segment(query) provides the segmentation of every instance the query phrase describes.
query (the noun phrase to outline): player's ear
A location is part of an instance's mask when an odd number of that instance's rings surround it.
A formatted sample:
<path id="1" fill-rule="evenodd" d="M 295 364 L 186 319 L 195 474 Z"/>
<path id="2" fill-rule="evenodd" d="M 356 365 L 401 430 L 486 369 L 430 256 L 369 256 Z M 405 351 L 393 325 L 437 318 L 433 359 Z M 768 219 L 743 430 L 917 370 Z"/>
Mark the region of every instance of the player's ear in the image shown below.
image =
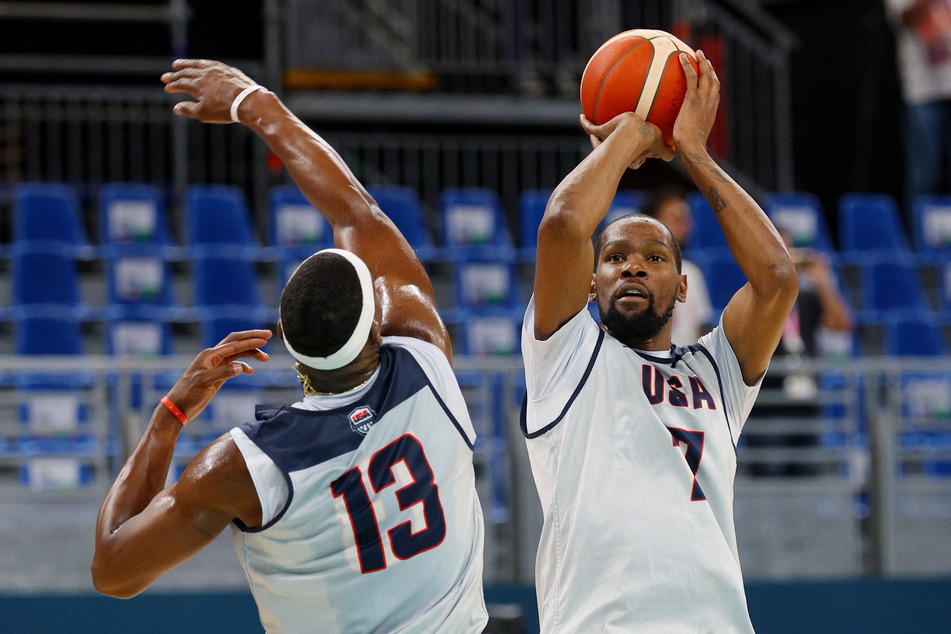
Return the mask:
<path id="1" fill-rule="evenodd" d="M 278 319 L 275 330 L 276 337 L 283 342 L 283 333 L 282 320 Z"/>
<path id="2" fill-rule="evenodd" d="M 684 273 L 678 276 L 680 277 L 679 285 L 679 289 L 677 295 L 677 301 L 683 303 L 686 301 L 687 293 L 687 277 Z"/>
<path id="3" fill-rule="evenodd" d="M 589 290 L 588 299 L 588 303 L 596 302 L 597 298 L 597 292 L 595 279 L 593 274 Z"/>

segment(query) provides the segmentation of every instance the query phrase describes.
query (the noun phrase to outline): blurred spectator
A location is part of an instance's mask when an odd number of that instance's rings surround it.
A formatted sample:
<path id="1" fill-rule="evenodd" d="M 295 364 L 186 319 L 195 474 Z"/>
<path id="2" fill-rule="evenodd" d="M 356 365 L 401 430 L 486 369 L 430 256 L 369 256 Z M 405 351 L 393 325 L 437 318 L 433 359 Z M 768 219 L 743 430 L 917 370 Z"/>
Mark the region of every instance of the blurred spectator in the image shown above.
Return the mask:
<path id="1" fill-rule="evenodd" d="M 922 194 L 951 193 L 951 0 L 884 0 L 888 16 L 896 35 L 898 71 L 901 79 L 905 106 L 904 129 L 906 183 L 905 214 L 910 215 L 914 198 Z"/>
<path id="2" fill-rule="evenodd" d="M 687 276 L 687 291 L 686 302 L 676 304 L 672 318 L 671 341 L 678 346 L 684 346 L 696 343 L 700 336 L 710 330 L 713 310 L 703 274 L 695 264 L 684 257 L 682 261 L 682 273 Z M 680 190 L 671 188 L 658 190 L 651 201 L 642 212 L 655 218 L 668 227 L 680 246 L 682 252 L 686 250 L 693 225 L 691 210 Z"/>
<path id="3" fill-rule="evenodd" d="M 791 236 L 780 227 L 780 232 L 796 264 L 800 282 L 799 296 L 785 327 L 774 357 L 774 366 L 781 357 L 793 358 L 798 357 L 827 358 L 850 352 L 854 325 L 850 309 L 841 293 L 835 276 L 823 254 L 809 249 L 798 249 L 791 247 Z M 772 433 L 766 426 L 773 419 L 783 419 L 783 424 L 788 426 L 789 419 L 814 421 L 820 414 L 816 376 L 811 373 L 799 372 L 787 374 L 767 374 L 763 382 L 763 389 L 781 389 L 785 398 L 782 403 L 775 404 L 763 399 L 763 403 L 755 405 L 751 413 L 756 422 L 748 427 L 745 435 L 748 447 L 797 448 L 818 446 L 818 439 L 814 431 Z M 772 460 L 751 463 L 752 475 L 811 475 L 819 472 L 815 463 L 792 460 Z"/>

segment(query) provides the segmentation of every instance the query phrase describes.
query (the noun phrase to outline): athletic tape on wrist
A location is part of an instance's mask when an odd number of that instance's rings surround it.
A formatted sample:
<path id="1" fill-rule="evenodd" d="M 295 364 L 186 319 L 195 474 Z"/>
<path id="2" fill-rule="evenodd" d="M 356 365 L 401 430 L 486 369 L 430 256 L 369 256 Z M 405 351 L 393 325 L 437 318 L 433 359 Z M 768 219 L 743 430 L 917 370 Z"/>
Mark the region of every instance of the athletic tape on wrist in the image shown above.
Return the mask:
<path id="1" fill-rule="evenodd" d="M 311 258 L 324 253 L 333 253 L 341 256 L 348 260 L 355 269 L 360 283 L 362 294 L 362 306 L 360 316 L 352 334 L 347 342 L 335 352 L 325 357 L 312 357 L 295 351 L 285 332 L 283 337 L 285 346 L 290 354 L 298 361 L 305 365 L 318 370 L 330 370 L 342 368 L 352 362 L 359 354 L 363 348 L 369 335 L 375 313 L 375 298 L 370 271 L 365 263 L 357 256 L 349 251 L 333 248 L 328 248 L 315 253 Z M 298 267 L 288 280 L 293 279 L 300 267 Z"/>
<path id="2" fill-rule="evenodd" d="M 237 95 L 231 105 L 230 110 L 230 115 L 233 122 L 237 123 L 241 123 L 241 122 L 238 116 L 238 108 L 245 98 L 252 93 L 263 88 L 261 85 L 254 85 L 246 88 Z"/>

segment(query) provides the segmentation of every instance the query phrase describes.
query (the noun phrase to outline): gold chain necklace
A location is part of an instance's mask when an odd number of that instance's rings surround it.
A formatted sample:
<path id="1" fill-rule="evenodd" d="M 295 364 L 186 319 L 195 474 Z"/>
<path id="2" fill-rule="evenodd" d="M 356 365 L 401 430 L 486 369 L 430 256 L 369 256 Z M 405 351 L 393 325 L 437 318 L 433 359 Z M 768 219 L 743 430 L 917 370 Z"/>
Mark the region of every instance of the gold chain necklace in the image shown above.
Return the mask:
<path id="1" fill-rule="evenodd" d="M 301 384 L 305 396 L 337 396 L 344 395 L 355 392 L 366 386 L 373 377 L 373 374 L 360 384 L 341 392 L 322 392 L 315 389 L 311 383 L 311 377 L 305 374 L 300 371 L 299 362 L 294 367 L 298 374 L 298 378 Z"/>

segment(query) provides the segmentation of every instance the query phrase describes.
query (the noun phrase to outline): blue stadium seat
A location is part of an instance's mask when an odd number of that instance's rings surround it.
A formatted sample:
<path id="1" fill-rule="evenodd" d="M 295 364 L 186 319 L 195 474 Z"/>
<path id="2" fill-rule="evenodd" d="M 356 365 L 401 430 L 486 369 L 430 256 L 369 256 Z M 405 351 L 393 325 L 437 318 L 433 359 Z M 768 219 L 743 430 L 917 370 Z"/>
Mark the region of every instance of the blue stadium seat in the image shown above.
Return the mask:
<path id="1" fill-rule="evenodd" d="M 951 323 L 951 258 L 943 263 L 939 271 L 939 280 L 938 284 L 939 288 L 941 312 L 947 322 Z"/>
<path id="2" fill-rule="evenodd" d="M 76 261 L 73 256 L 44 251 L 34 252 L 21 250 L 18 244 L 12 259 L 12 298 L 14 306 L 11 311 L 14 318 L 26 307 L 47 306 L 52 312 L 65 314 L 74 319 L 96 319 L 100 312 L 92 309 L 85 305 L 82 298 Z"/>
<path id="3" fill-rule="evenodd" d="M 33 490 L 72 489 L 90 484 L 93 478 L 89 463 L 99 452 L 100 443 L 91 435 L 89 415 L 84 392 L 93 385 L 93 376 L 85 371 L 62 374 L 30 372 L 16 375 L 15 381 L 19 423 L 23 429 L 15 448 L 24 458 L 20 471 L 20 483 Z M 14 352 L 19 355 L 81 355 L 83 351 L 79 322 L 47 306 L 26 307 L 14 325 Z"/>
<path id="4" fill-rule="evenodd" d="M 79 355 L 83 353 L 80 323 L 54 306 L 24 307 L 14 321 L 14 353 L 20 355 Z"/>
<path id="5" fill-rule="evenodd" d="M 618 190 L 604 219 L 599 225 L 599 231 L 618 218 L 628 215 L 642 212 L 645 207 L 649 204 L 651 198 L 649 193 L 637 190 Z"/>
<path id="6" fill-rule="evenodd" d="M 226 186 L 191 186 L 186 193 L 186 244 L 191 255 L 222 255 L 233 258 L 241 258 L 253 260 L 266 260 L 275 258 L 274 252 L 261 246 L 253 231 L 246 201 L 243 192 L 236 187 Z"/>
<path id="7" fill-rule="evenodd" d="M 169 259 L 181 259 L 183 254 L 180 248 L 175 246 L 170 233 L 164 197 L 156 187 L 142 183 L 109 183 L 102 186 L 99 193 L 99 217 L 100 241 L 104 250 L 111 250 L 115 253 L 134 252 L 138 248 L 148 245 L 163 257 Z"/>
<path id="8" fill-rule="evenodd" d="M 775 193 L 768 196 L 764 204 L 765 211 L 775 225 L 789 234 L 794 248 L 812 248 L 828 254 L 835 254 L 835 249 L 827 224 L 825 214 L 817 197 L 808 193 L 796 192 L 794 193 Z"/>
<path id="9" fill-rule="evenodd" d="M 301 259 L 319 250 L 333 246 L 333 236 L 330 224 L 308 201 L 295 185 L 275 187 L 271 189 L 269 199 L 271 244 L 285 252 L 289 250 L 302 255 Z"/>
<path id="10" fill-rule="evenodd" d="M 951 262 L 951 196 L 925 195 L 916 198 L 913 204 L 914 238 L 914 244 L 917 251 L 926 261 Z"/>
<path id="11" fill-rule="evenodd" d="M 511 311 L 499 311 L 494 314 L 490 312 L 474 312 L 462 319 L 459 326 L 458 352 L 468 355 L 485 356 L 504 356 L 518 354 L 520 347 L 520 330 L 521 318 L 515 318 Z"/>
<path id="12" fill-rule="evenodd" d="M 217 307 L 230 305 L 255 308 L 263 305 L 258 285 L 258 279 L 253 262 L 212 255 L 195 257 L 192 261 L 195 305 L 199 307 Z"/>
<path id="13" fill-rule="evenodd" d="M 195 320 L 194 311 L 179 306 L 174 297 L 172 286 L 172 275 L 168 262 L 158 253 L 142 246 L 139 254 L 119 255 L 109 252 L 106 259 L 107 295 L 110 306 L 110 316 L 161 321 L 171 321 L 186 322 Z"/>
<path id="14" fill-rule="evenodd" d="M 507 222 L 497 195 L 492 190 L 477 188 L 449 188 L 440 193 L 439 204 L 443 242 L 448 259 L 461 260 L 473 257 L 512 262 L 515 258 L 515 250 Z"/>
<path id="15" fill-rule="evenodd" d="M 105 345 L 106 353 L 113 356 L 130 357 L 149 359 L 159 356 L 167 356 L 174 353 L 173 339 L 168 321 L 123 317 L 114 319 L 110 319 L 105 322 Z"/>
<path id="16" fill-rule="evenodd" d="M 552 193 L 551 189 L 524 190 L 519 199 L 520 260 L 527 262 L 532 262 L 536 259 L 537 245 L 537 235 L 539 226 Z"/>
<path id="17" fill-rule="evenodd" d="M 483 259 L 476 259 L 453 263 L 453 286 L 455 298 L 455 308 L 442 310 L 441 314 L 447 323 L 457 322 L 487 314 L 495 315 L 506 314 L 509 318 L 520 319 L 524 311 L 524 302 L 520 291 L 518 274 L 515 265 L 505 262 L 487 261 Z"/>
<path id="18" fill-rule="evenodd" d="M 706 253 L 692 261 L 703 271 L 714 312 L 712 320 L 715 324 L 723 310 L 738 290 L 747 283 L 747 279 L 729 251 L 725 252 L 719 250 L 704 252 Z"/>
<path id="19" fill-rule="evenodd" d="M 704 252 L 722 255 L 728 248 L 725 237 L 714 212 L 701 192 L 689 192 L 685 199 L 690 208 L 694 225 L 690 240 L 690 259 L 695 260 Z"/>
<path id="20" fill-rule="evenodd" d="M 928 310 L 928 304 L 918 276 L 918 270 L 909 253 L 871 256 L 860 266 L 860 295 L 861 309 L 856 314 L 857 321 L 866 324 L 879 322 L 886 313 L 895 309 Z"/>
<path id="21" fill-rule="evenodd" d="M 895 310 L 887 312 L 882 320 L 883 328 L 883 347 L 885 354 L 895 356 L 944 356 L 948 354 L 947 347 L 942 334 L 940 321 L 932 314 L 919 310 Z"/>
<path id="22" fill-rule="evenodd" d="M 515 308 L 521 304 L 518 275 L 515 268 L 512 264 L 488 261 L 471 260 L 454 265 L 454 286 L 457 305 L 468 308 L 488 308 L 492 307 Z"/>
<path id="23" fill-rule="evenodd" d="M 367 188 L 369 193 L 376 201 L 386 216 L 390 218 L 416 253 L 421 262 L 428 262 L 438 259 L 439 253 L 433 241 L 426 222 L 421 203 L 415 189 L 403 186 L 374 186 Z"/>
<path id="24" fill-rule="evenodd" d="M 16 247 L 23 250 L 54 250 L 59 253 L 86 259 L 94 259 L 97 255 L 96 249 L 90 245 L 83 227 L 76 192 L 69 185 L 50 183 L 23 183 L 16 186 L 14 211 L 13 236 Z"/>
<path id="25" fill-rule="evenodd" d="M 535 260 L 537 247 L 537 231 L 552 193 L 549 188 L 539 190 L 529 190 L 522 193 L 519 204 L 520 236 L 521 244 L 520 259 L 527 262 Z M 636 190 L 621 190 L 616 193 L 609 210 L 604 219 L 599 225 L 597 232 L 601 231 L 606 225 L 620 217 L 635 213 L 640 213 L 648 203 L 650 198 L 648 193 Z"/>
<path id="26" fill-rule="evenodd" d="M 858 263 L 864 261 L 871 255 L 910 253 L 910 249 L 906 234 L 902 226 L 897 205 L 893 197 L 885 194 L 852 193 L 841 196 L 839 206 L 839 214 L 841 257 L 844 263 Z"/>

